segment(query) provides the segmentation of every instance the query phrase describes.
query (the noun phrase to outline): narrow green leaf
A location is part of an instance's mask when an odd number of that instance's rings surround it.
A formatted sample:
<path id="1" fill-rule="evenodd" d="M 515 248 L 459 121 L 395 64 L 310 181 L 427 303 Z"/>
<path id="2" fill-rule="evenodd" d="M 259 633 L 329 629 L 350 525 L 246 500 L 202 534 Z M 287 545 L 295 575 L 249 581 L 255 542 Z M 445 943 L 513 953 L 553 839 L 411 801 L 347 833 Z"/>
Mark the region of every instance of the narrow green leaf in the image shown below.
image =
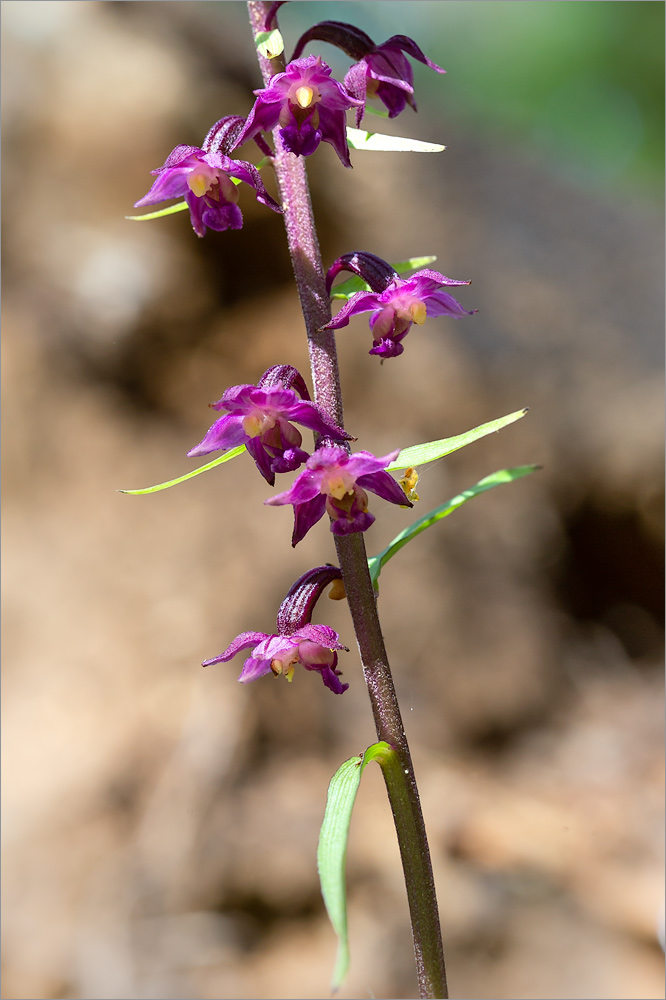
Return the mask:
<path id="1" fill-rule="evenodd" d="M 506 484 L 540 469 L 539 465 L 527 465 L 498 471 L 486 477 L 473 486 L 428 513 L 398 534 L 387 547 L 377 555 L 367 558 L 371 577 L 375 586 L 384 565 L 405 545 L 438 521 L 447 516 L 471 499 L 481 493 L 500 485 Z"/>
<path id="2" fill-rule="evenodd" d="M 431 143 L 409 138 L 394 136 L 347 127 L 346 131 L 348 144 L 351 149 L 377 151 L 405 151 L 428 152 L 439 152 L 445 149 L 444 145 Z"/>
<path id="3" fill-rule="evenodd" d="M 338 989 L 347 972 L 349 964 L 345 871 L 348 838 L 352 812 L 362 773 L 368 762 L 395 753 L 388 743 L 381 741 L 370 746 L 362 756 L 353 757 L 342 764 L 330 782 L 325 813 L 320 833 L 317 855 L 317 862 L 322 894 L 330 920 L 338 937 L 338 949 L 331 985 L 332 993 Z"/>
<path id="4" fill-rule="evenodd" d="M 354 275 L 352 277 L 341 283 L 333 288 L 331 294 L 331 299 L 347 299 L 357 292 L 365 290 L 369 291 L 370 287 L 360 276 Z M 391 265 L 399 274 L 403 273 L 407 271 L 420 269 L 437 260 L 437 256 L 424 256 L 407 259 Z"/>
<path id="5" fill-rule="evenodd" d="M 185 210 L 189 207 L 186 202 L 182 201 L 157 211 L 137 216 L 126 216 L 125 219 L 132 221 L 147 221 L 163 217 Z"/>
<path id="6" fill-rule="evenodd" d="M 258 50 L 265 58 L 271 59 L 275 58 L 283 52 L 284 48 L 284 42 L 280 32 L 277 28 L 269 32 L 260 32 L 255 37 L 255 43 Z"/>
<path id="7" fill-rule="evenodd" d="M 192 478 L 232 459 L 243 453 L 246 449 L 245 445 L 240 446 L 225 453 L 221 456 L 203 466 L 200 467 L 191 472 L 170 481 L 146 488 L 134 490 L 119 490 L 118 492 L 131 495 L 141 495 L 154 493 L 176 485 Z"/>
<path id="8" fill-rule="evenodd" d="M 529 410 L 525 408 L 489 422 L 462 434 L 449 438 L 420 444 L 401 450 L 396 460 L 386 467 L 388 472 L 429 463 L 456 451 L 491 433 L 495 432 L 523 417 Z"/>

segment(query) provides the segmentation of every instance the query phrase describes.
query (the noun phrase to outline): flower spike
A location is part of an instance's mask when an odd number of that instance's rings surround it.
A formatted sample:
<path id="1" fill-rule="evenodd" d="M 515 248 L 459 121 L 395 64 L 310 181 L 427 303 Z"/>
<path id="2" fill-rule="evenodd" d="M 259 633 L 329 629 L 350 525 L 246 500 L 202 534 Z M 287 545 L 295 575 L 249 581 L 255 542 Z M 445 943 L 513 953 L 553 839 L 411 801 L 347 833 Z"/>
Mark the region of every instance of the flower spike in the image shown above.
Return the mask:
<path id="1" fill-rule="evenodd" d="M 307 389 L 301 375 L 292 366 L 275 366 L 265 372 L 258 386 L 246 384 L 230 387 L 219 400 L 211 405 L 214 409 L 227 411 L 226 415 L 221 417 L 211 426 L 201 442 L 188 452 L 189 457 L 205 455 L 218 450 L 226 450 L 244 444 L 262 475 L 270 485 L 274 485 L 276 474 L 295 470 L 307 460 L 309 454 L 301 449 L 302 436 L 292 422 L 305 426 L 326 438 L 338 441 L 355 440 L 348 432 L 329 421 L 320 409 L 307 398 Z"/>
<path id="2" fill-rule="evenodd" d="M 383 457 L 377 457 L 364 450 L 350 455 L 343 447 L 320 447 L 307 461 L 305 467 L 288 490 L 264 501 L 268 505 L 292 504 L 294 508 L 294 527 L 291 546 L 296 545 L 327 512 L 331 519 L 331 531 L 339 536 L 367 530 L 376 518 L 369 512 L 366 489 L 399 506 L 412 506 L 399 485 L 385 469 L 399 455 L 397 450 Z"/>
<path id="3" fill-rule="evenodd" d="M 417 44 L 410 38 L 404 35 L 395 35 L 380 45 L 376 45 L 368 35 L 352 25 L 343 22 L 325 21 L 314 26 L 302 35 L 297 44 L 292 58 L 296 59 L 309 41 L 318 40 L 336 45 L 356 61 L 345 77 L 344 83 L 349 93 L 363 102 L 356 112 L 356 126 L 360 125 L 363 117 L 367 98 L 377 97 L 386 107 L 390 118 L 396 117 L 405 107 L 407 103 L 416 111 L 413 83 L 413 72 L 406 55 L 419 61 L 440 74 L 447 72 L 427 58 Z"/>
<path id="4" fill-rule="evenodd" d="M 363 101 L 350 95 L 342 84 L 331 77 L 331 69 L 320 57 L 311 56 L 288 63 L 285 72 L 273 76 L 268 87 L 254 91 L 257 99 L 237 142 L 237 146 L 263 131 L 269 131 L 279 125 L 281 138 L 287 150 L 298 156 L 311 156 L 322 140 L 331 143 L 344 166 L 351 166 L 346 136 L 345 112 L 352 107 L 362 108 Z"/>
<path id="5" fill-rule="evenodd" d="M 371 312 L 369 323 L 373 336 L 373 346 L 369 352 L 384 358 L 399 356 L 405 350 L 402 342 L 413 324 L 422 325 L 427 317 L 444 315 L 456 318 L 473 314 L 476 310 L 466 311 L 454 297 L 442 289 L 446 286 L 470 285 L 470 280 L 451 279 L 440 273 L 429 269 L 420 270 L 408 278 L 401 278 L 388 263 L 371 254 L 361 252 L 341 256 L 330 269 L 326 278 L 329 291 L 333 280 L 340 270 L 349 270 L 363 278 L 372 290 L 353 294 L 324 329 L 338 329 L 347 325 L 352 316 L 364 312 Z"/>

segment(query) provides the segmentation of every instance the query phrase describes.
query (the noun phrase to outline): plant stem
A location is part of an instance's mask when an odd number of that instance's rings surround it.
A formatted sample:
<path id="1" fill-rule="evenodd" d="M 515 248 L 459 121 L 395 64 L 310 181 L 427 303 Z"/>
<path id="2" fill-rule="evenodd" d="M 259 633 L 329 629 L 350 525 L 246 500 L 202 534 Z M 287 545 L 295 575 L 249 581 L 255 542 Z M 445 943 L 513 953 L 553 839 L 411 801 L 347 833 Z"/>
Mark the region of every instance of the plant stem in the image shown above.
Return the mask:
<path id="1" fill-rule="evenodd" d="M 378 617 L 375 595 L 369 573 L 363 533 L 334 537 L 372 707 L 378 739 L 388 742 L 397 752 L 382 767 L 398 838 L 408 897 L 420 994 L 422 998 L 448 998 L 439 918 L 430 856 L 415 776 Z M 285 151 L 277 128 L 274 133 L 275 151 L 274 164 L 284 212 L 285 226 L 307 333 L 314 388 L 315 401 L 338 425 L 343 426 L 343 410 L 334 333 L 320 329 L 332 318 L 303 159 Z M 271 4 L 260 0 L 249 0 L 248 7 L 254 36 L 265 29 L 267 14 Z M 272 76 L 284 69 L 283 59 L 269 60 L 257 54 L 266 86 Z"/>

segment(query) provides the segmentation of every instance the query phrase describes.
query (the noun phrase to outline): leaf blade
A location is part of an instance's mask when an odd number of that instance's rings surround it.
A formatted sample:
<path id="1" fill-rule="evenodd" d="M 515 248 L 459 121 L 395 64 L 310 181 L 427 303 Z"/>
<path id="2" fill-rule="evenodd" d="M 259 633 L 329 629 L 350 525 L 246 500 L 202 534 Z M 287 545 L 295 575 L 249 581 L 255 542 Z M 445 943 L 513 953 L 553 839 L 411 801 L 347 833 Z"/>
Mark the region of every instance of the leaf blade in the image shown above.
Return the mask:
<path id="1" fill-rule="evenodd" d="M 134 490 L 118 490 L 117 492 L 129 495 L 140 495 L 151 494 L 171 487 L 193 478 L 207 471 L 236 457 L 246 451 L 245 445 L 241 445 L 236 448 L 229 451 L 210 462 L 182 476 L 167 482 L 146 488 Z"/>
<path id="2" fill-rule="evenodd" d="M 395 752 L 383 741 L 370 746 L 362 756 L 353 757 L 343 763 L 333 777 L 329 785 L 326 807 L 318 844 L 317 861 L 321 891 L 330 920 L 338 938 L 338 946 L 335 965 L 331 983 L 331 991 L 335 992 L 339 987 L 349 967 L 349 949 L 347 919 L 345 874 L 348 837 L 352 812 L 363 770 L 370 761 Z"/>
<path id="3" fill-rule="evenodd" d="M 469 431 L 453 437 L 412 446 L 401 450 L 396 460 L 387 467 L 387 471 L 391 472 L 432 462 L 462 448 L 487 435 L 498 431 L 521 418 L 529 411 L 526 407 L 505 416 L 478 426 Z"/>
<path id="4" fill-rule="evenodd" d="M 360 150 L 402 152 L 412 151 L 421 152 L 442 152 L 446 147 L 440 144 L 426 142 L 414 139 L 371 132 L 346 126 L 347 144 L 353 149 Z"/>
<path id="5" fill-rule="evenodd" d="M 384 566 L 401 548 L 428 528 L 447 516 L 474 497 L 496 486 L 503 485 L 530 474 L 542 467 L 538 465 L 527 465 L 499 470 L 481 480 L 472 487 L 464 491 L 445 503 L 435 508 L 413 523 L 397 535 L 388 546 L 377 555 L 367 558 L 373 586 L 376 587 L 379 576 Z"/>
<path id="6" fill-rule="evenodd" d="M 125 219 L 132 221 L 147 221 L 167 216 L 185 210 L 189 207 L 185 201 L 183 201 L 159 210 L 138 216 L 125 216 Z"/>

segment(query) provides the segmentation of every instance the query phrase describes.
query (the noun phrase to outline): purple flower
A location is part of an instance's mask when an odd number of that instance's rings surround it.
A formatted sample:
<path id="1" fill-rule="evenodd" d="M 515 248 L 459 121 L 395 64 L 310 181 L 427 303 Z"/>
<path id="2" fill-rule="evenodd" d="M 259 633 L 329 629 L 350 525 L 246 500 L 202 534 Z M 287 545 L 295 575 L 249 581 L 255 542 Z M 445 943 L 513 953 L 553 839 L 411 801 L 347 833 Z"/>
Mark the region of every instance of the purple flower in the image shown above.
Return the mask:
<path id="1" fill-rule="evenodd" d="M 369 323 L 373 336 L 373 346 L 369 352 L 384 358 L 400 356 L 404 349 L 402 342 L 414 322 L 421 326 L 428 317 L 444 315 L 456 318 L 473 314 L 476 310 L 466 311 L 456 299 L 441 288 L 470 284 L 470 280 L 455 280 L 435 271 L 424 269 L 407 278 L 402 278 L 385 262 L 371 254 L 358 253 L 344 255 L 330 268 L 327 277 L 327 285 L 329 292 L 334 277 L 341 270 L 350 270 L 359 275 L 371 286 L 371 290 L 358 292 L 351 296 L 332 320 L 326 325 L 325 329 L 337 329 L 347 325 L 351 316 L 365 312 L 371 312 Z"/>
<path id="2" fill-rule="evenodd" d="M 218 149 L 207 149 L 180 144 L 169 155 L 163 166 L 151 172 L 156 178 L 149 192 L 135 204 L 135 208 L 156 204 L 168 199 L 184 197 L 189 207 L 192 226 L 198 236 L 203 237 L 207 227 L 214 230 L 241 229 L 243 220 L 238 206 L 239 188 L 230 178 L 236 178 L 255 188 L 257 200 L 277 212 L 283 211 L 266 190 L 256 167 L 245 161 L 232 159 Z"/>
<path id="3" fill-rule="evenodd" d="M 226 415 L 218 419 L 210 428 L 200 443 L 188 452 L 189 457 L 204 455 L 217 450 L 228 449 L 244 444 L 254 460 L 259 470 L 270 485 L 274 485 L 276 474 L 295 470 L 308 459 L 308 453 L 301 449 L 302 436 L 292 422 L 296 422 L 327 438 L 339 441 L 353 439 L 351 435 L 328 420 L 317 406 L 309 400 L 299 399 L 295 391 L 287 384 L 286 375 L 276 384 L 271 384 L 271 375 L 275 370 L 294 373 L 297 378 L 290 381 L 305 390 L 305 385 L 295 369 L 283 366 L 277 369 L 269 369 L 256 386 L 244 384 L 228 388 L 221 399 L 211 405 L 214 409 L 227 411 Z"/>
<path id="4" fill-rule="evenodd" d="M 416 111 L 413 83 L 413 71 L 405 53 L 439 73 L 446 73 L 443 69 L 427 58 L 417 44 L 409 37 L 396 34 L 380 45 L 375 45 L 372 39 L 364 32 L 350 24 L 326 20 L 314 26 L 302 35 L 297 44 L 292 58 L 298 57 L 308 42 L 316 39 L 328 42 L 337 46 L 358 62 L 348 71 L 344 83 L 350 94 L 364 103 L 357 109 L 356 122 L 358 127 L 363 117 L 366 98 L 378 97 L 386 107 L 390 118 L 396 117 L 404 108 L 407 103 Z"/>
<path id="5" fill-rule="evenodd" d="M 398 484 L 384 468 L 400 453 L 395 451 L 383 457 L 377 457 L 366 451 L 350 454 L 342 447 L 322 447 L 307 459 L 305 468 L 297 477 L 290 489 L 265 501 L 269 505 L 293 504 L 294 508 L 294 528 L 291 545 L 296 545 L 326 512 L 330 515 L 332 533 L 343 535 L 364 531 L 376 520 L 367 510 L 368 500 L 366 489 L 393 503 L 402 506 L 412 506 Z"/>
<path id="6" fill-rule="evenodd" d="M 281 137 L 286 149 L 297 155 L 307 156 L 313 153 L 321 141 L 330 142 L 345 166 L 351 166 L 346 138 L 345 111 L 350 108 L 363 106 L 362 100 L 352 97 L 340 83 L 331 77 L 331 69 L 318 57 L 310 56 L 288 63 L 285 72 L 274 75 L 267 88 L 255 91 L 257 99 L 236 145 L 255 137 L 259 131 L 269 131 L 279 124 Z"/>
<path id="7" fill-rule="evenodd" d="M 339 640 L 338 634 L 329 626 L 307 624 L 289 634 L 270 635 L 260 632 L 245 632 L 240 634 L 223 653 L 204 662 L 203 666 L 230 660 L 241 650 L 253 647 L 251 656 L 246 660 L 238 680 L 242 683 L 250 682 L 270 672 L 276 676 L 283 674 L 291 682 L 296 665 L 300 664 L 307 670 L 319 672 L 326 687 L 340 695 L 350 686 L 339 681 L 341 671 L 337 669 L 337 650 L 348 650 Z"/>

